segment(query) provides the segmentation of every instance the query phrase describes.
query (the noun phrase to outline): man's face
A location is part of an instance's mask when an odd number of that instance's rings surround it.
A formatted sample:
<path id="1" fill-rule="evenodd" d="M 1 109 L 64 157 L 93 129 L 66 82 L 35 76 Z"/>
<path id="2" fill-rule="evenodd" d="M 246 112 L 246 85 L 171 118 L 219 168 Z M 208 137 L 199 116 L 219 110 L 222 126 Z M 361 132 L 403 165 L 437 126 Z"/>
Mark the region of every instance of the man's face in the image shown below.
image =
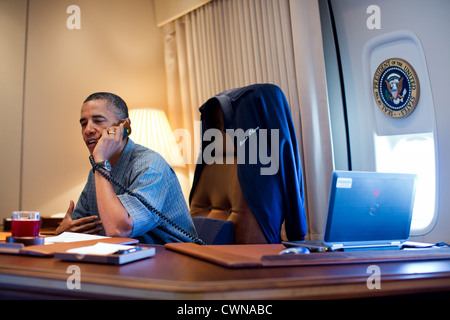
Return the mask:
<path id="1" fill-rule="evenodd" d="M 83 104 L 81 111 L 80 121 L 82 132 L 83 139 L 90 153 L 92 154 L 99 139 L 101 138 L 103 130 L 107 129 L 117 123 L 117 119 L 113 112 L 110 111 L 108 107 L 108 100 L 92 100 Z"/>

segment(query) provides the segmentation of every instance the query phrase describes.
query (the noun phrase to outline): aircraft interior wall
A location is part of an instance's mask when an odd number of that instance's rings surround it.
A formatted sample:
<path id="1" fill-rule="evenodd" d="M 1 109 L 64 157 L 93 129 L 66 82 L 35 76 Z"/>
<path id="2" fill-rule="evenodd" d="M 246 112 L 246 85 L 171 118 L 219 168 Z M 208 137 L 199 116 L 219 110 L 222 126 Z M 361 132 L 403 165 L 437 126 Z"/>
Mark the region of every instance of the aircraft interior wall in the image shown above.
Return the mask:
<path id="1" fill-rule="evenodd" d="M 448 76 L 450 65 L 447 53 L 450 49 L 450 39 L 447 34 L 450 27 L 448 16 L 450 9 L 450 2 L 443 0 L 399 0 L 395 1 L 379 0 L 319 1 L 321 15 L 326 64 L 328 95 L 332 132 L 335 169 L 366 171 L 412 172 L 419 175 L 411 234 L 411 239 L 428 242 L 450 241 L 450 235 L 447 228 L 450 223 L 448 188 L 450 183 L 450 146 L 447 141 L 450 134 L 448 123 L 450 116 L 450 106 L 445 87 L 449 83 Z M 394 96 L 392 92 L 378 92 L 380 98 L 391 94 L 393 108 L 396 101 L 400 107 L 404 99 L 410 99 L 402 114 L 379 106 L 376 98 L 378 81 L 386 83 L 384 91 L 399 88 L 399 96 Z M 388 75 L 383 63 L 390 67 L 397 64 L 399 71 Z M 403 69 L 409 74 L 402 77 Z M 408 96 L 402 94 L 408 91 Z"/>

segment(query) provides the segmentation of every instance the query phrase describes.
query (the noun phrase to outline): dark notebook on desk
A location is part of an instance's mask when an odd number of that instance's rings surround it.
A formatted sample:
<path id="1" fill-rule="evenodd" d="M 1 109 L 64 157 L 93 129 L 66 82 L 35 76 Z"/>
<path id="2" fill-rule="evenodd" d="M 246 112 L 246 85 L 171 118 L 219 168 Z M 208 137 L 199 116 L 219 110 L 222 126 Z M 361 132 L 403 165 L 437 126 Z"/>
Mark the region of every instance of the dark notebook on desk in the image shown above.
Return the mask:
<path id="1" fill-rule="evenodd" d="M 411 174 L 402 174 L 371 172 L 341 171 L 335 171 L 332 176 L 329 198 L 328 209 L 323 241 L 288 241 L 283 243 L 286 247 L 301 246 L 307 247 L 312 251 L 324 251 L 374 249 L 399 249 L 404 242 L 409 238 L 413 207 L 415 195 L 417 175 Z"/>

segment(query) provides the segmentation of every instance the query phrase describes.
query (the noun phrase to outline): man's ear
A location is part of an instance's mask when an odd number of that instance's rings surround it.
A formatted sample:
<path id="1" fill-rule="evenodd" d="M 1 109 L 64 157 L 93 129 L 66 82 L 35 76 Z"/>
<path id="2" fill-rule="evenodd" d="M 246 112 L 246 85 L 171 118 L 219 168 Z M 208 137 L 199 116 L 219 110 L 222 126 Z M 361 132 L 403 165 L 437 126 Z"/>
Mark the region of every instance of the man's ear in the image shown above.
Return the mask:
<path id="1" fill-rule="evenodd" d="M 130 126 L 131 125 L 131 121 L 130 118 L 126 117 L 127 118 L 124 118 L 118 121 L 115 125 L 118 126 L 122 123 L 123 123 L 127 122 Z"/>

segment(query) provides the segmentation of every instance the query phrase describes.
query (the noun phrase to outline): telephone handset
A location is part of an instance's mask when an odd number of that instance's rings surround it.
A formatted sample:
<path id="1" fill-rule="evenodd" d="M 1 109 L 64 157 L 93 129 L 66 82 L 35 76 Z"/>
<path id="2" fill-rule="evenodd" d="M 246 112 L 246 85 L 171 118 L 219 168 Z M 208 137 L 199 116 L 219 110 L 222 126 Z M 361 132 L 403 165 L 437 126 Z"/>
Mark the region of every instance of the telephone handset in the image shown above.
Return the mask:
<path id="1" fill-rule="evenodd" d="M 113 126 L 119 126 L 123 123 L 124 124 L 124 128 L 123 139 L 124 139 L 131 134 L 132 130 L 130 125 L 128 121 L 125 120 L 127 119 L 123 119 Z"/>

